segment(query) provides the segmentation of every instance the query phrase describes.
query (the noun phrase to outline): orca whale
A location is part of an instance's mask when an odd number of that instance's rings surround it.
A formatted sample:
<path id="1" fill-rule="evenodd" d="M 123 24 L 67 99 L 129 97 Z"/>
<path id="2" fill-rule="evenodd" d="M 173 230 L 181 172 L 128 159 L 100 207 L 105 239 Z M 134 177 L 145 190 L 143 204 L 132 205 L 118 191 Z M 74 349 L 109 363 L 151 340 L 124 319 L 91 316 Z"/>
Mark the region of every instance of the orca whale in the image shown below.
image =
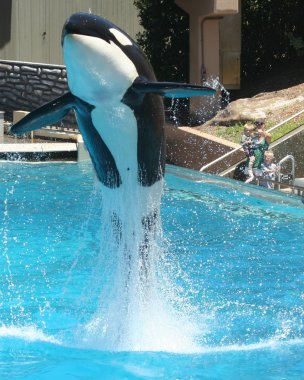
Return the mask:
<path id="1" fill-rule="evenodd" d="M 15 134 L 23 134 L 61 121 L 72 108 L 75 112 L 78 125 L 94 166 L 99 181 L 107 188 L 114 189 L 127 182 L 132 182 L 144 187 L 152 186 L 163 177 L 165 166 L 165 146 L 163 97 L 175 98 L 210 95 L 215 93 L 214 89 L 201 86 L 157 81 L 153 69 L 142 51 L 135 41 L 117 26 L 102 17 L 86 13 L 76 13 L 69 17 L 62 30 L 62 43 L 64 59 L 66 66 L 69 92 L 33 111 L 13 126 L 10 131 Z"/>
<path id="2" fill-rule="evenodd" d="M 97 194 L 102 193 L 98 200 L 102 202 L 100 232 L 100 255 L 96 263 L 99 272 L 104 273 L 105 268 L 109 268 L 110 276 L 106 275 L 105 297 L 101 297 L 100 303 L 102 312 L 97 311 L 97 319 L 89 329 L 89 336 L 96 337 L 112 342 L 117 350 L 117 342 L 129 341 L 145 323 L 134 324 L 134 321 L 145 321 L 149 314 L 147 303 L 159 288 L 157 272 L 161 264 L 161 240 L 160 209 L 165 167 L 165 145 L 163 97 L 186 97 L 208 95 L 213 95 L 216 91 L 211 88 L 186 84 L 158 82 L 151 66 L 141 49 L 129 36 L 116 26 L 103 18 L 92 14 L 76 13 L 67 20 L 63 28 L 62 37 L 63 54 L 66 67 L 69 92 L 31 112 L 11 128 L 12 133 L 21 134 L 59 122 L 64 118 L 71 109 L 75 112 L 77 122 L 95 169 L 98 181 L 95 187 Z M 126 307 L 120 311 L 121 317 L 112 319 L 113 311 L 115 316 L 121 307 L 122 298 Z M 152 307 L 159 309 L 158 303 Z"/>

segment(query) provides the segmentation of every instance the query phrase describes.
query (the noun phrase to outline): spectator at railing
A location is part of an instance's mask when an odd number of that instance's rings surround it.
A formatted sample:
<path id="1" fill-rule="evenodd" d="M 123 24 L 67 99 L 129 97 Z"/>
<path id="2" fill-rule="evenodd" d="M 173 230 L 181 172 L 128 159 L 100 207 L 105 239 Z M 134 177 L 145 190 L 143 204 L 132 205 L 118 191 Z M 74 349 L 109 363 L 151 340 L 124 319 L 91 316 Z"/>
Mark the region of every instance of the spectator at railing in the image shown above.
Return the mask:
<path id="1" fill-rule="evenodd" d="M 270 189 L 274 189 L 274 183 L 270 181 L 274 181 L 276 178 L 277 171 L 279 170 L 279 166 L 274 163 L 274 156 L 273 151 L 269 150 L 265 152 L 264 157 L 264 161 L 261 166 L 262 175 L 262 179 L 259 180 L 259 185 L 266 188 Z"/>
<path id="2" fill-rule="evenodd" d="M 253 173 L 255 177 L 261 177 L 262 175 L 261 167 L 264 161 L 264 155 L 265 151 L 267 151 L 271 142 L 271 135 L 270 133 L 266 131 L 264 121 L 260 119 L 259 119 L 255 121 L 256 130 L 255 128 L 256 134 L 256 136 L 254 152 Z M 248 159 L 246 163 L 245 174 L 248 174 L 248 168 L 249 162 Z"/>

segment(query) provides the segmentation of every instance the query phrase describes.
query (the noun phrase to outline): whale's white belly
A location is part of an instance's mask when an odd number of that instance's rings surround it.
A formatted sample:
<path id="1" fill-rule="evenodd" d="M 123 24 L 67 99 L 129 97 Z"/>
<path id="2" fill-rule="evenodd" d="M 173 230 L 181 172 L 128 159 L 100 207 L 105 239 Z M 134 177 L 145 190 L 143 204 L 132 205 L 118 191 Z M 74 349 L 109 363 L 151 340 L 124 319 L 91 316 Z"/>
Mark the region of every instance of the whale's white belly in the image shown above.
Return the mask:
<path id="1" fill-rule="evenodd" d="M 138 131 L 137 122 L 133 112 L 130 108 L 122 103 L 118 105 L 105 108 L 104 106 L 94 108 L 91 114 L 93 124 L 110 151 L 114 159 L 122 181 L 122 184 L 133 184 L 137 183 L 138 175 L 137 145 L 138 141 Z"/>

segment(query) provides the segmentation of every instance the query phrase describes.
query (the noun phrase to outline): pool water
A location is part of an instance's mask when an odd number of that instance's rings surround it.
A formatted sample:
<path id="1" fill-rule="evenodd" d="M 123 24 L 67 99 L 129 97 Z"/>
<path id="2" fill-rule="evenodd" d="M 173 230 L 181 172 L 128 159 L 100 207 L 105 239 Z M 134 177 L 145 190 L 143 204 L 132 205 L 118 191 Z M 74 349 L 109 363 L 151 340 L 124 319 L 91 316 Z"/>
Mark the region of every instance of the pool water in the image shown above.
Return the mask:
<path id="1" fill-rule="evenodd" d="M 156 269 L 162 300 L 167 299 L 170 305 L 160 310 L 161 318 L 154 315 L 153 338 L 140 350 L 105 348 L 102 341 L 102 331 L 92 340 L 88 333 L 88 327 L 95 323 L 99 317 L 101 298 L 105 297 L 103 287 L 116 287 L 111 280 L 114 264 L 101 248 L 103 237 L 101 233 L 101 211 L 108 199 L 101 199 L 90 163 L 78 164 L 57 163 L 49 164 L 1 163 L 0 254 L 1 265 L 0 288 L 0 379 L 189 379 L 304 379 L 304 206 L 299 197 L 284 195 L 256 187 L 168 166 L 161 206 L 161 264 Z M 123 319 L 123 308 L 116 313 Z"/>

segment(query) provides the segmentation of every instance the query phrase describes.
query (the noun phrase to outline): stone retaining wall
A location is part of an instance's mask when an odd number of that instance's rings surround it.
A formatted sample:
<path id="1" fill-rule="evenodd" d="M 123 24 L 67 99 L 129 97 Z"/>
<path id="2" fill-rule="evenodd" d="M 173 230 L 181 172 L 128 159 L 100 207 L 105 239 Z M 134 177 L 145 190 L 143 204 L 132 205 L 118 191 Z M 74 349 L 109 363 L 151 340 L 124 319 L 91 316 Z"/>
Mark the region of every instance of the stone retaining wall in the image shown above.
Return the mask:
<path id="1" fill-rule="evenodd" d="M 31 111 L 45 103 L 50 101 L 68 91 L 66 72 L 65 66 L 23 62 L 15 61 L 0 60 L 0 110 L 5 112 L 5 119 L 11 122 L 13 111 L 18 110 Z M 75 117 L 71 112 L 64 122 L 65 127 L 72 128 L 76 127 Z"/>
<path id="2" fill-rule="evenodd" d="M 304 178 L 304 167 L 303 163 L 304 151 L 304 147 L 303 143 L 304 139 L 304 129 L 297 134 L 284 141 L 272 148 L 275 155 L 276 161 L 279 161 L 287 155 L 292 155 L 295 160 L 295 178 Z M 288 165 L 284 164 L 282 169 L 282 173 L 286 172 L 286 167 L 288 170 Z M 289 167 L 290 169 L 290 164 Z"/>

